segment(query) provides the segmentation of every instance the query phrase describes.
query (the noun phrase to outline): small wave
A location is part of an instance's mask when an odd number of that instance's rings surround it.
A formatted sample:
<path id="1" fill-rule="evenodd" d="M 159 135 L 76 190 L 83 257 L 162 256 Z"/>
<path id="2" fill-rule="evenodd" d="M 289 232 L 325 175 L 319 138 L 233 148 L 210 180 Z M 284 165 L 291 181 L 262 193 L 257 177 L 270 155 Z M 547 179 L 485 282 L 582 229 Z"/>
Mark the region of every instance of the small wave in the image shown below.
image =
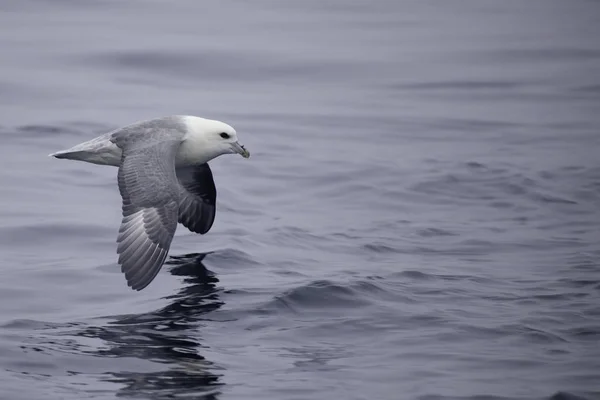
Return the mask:
<path id="1" fill-rule="evenodd" d="M 521 329 L 521 334 L 526 338 L 532 342 L 539 343 L 544 343 L 548 344 L 557 343 L 567 343 L 570 341 L 557 334 L 541 329 L 528 326 L 523 326 Z"/>
<path id="2" fill-rule="evenodd" d="M 572 197 L 581 193 L 568 190 L 556 184 L 556 178 L 551 171 L 544 171 L 541 177 L 540 173 L 530 176 L 512 172 L 505 169 L 482 164 L 477 162 L 470 162 L 451 168 L 454 172 L 433 177 L 415 184 L 409 189 L 418 196 L 427 195 L 426 201 L 438 204 L 451 202 L 453 204 L 481 204 L 486 203 L 495 208 L 512 208 L 524 200 L 535 204 L 562 205 L 567 206 L 580 204 Z M 568 179 L 564 177 L 560 180 Z M 592 197 L 588 192 L 588 197 Z"/>
<path id="3" fill-rule="evenodd" d="M 411 302 L 415 302 L 407 296 L 398 293 L 382 284 L 375 283 L 373 279 L 368 278 L 346 283 L 337 283 L 327 280 L 321 280 L 291 289 L 277 296 L 266 304 L 266 309 L 273 308 L 279 310 L 291 311 L 297 313 L 308 310 L 355 310 L 388 301 L 394 302 L 394 304 Z"/>
<path id="4" fill-rule="evenodd" d="M 401 249 L 390 246 L 386 244 L 378 243 L 369 243 L 364 245 L 363 244 L 362 248 L 367 251 L 377 253 L 398 253 L 402 252 Z"/>
<path id="5" fill-rule="evenodd" d="M 314 234 L 307 230 L 294 226 L 282 226 L 266 230 L 272 236 L 274 241 L 284 244 L 294 243 L 294 247 L 304 246 L 312 248 L 317 244 L 332 240 L 327 236 Z"/>
<path id="6" fill-rule="evenodd" d="M 566 336 L 576 338 L 580 340 L 589 340 L 596 341 L 600 339 L 600 325 L 593 325 L 589 326 L 585 326 L 575 327 L 562 330 Z"/>
<path id="7" fill-rule="evenodd" d="M 414 280 L 427 280 L 436 279 L 436 275 L 430 274 L 415 270 L 405 270 L 407 271 L 403 271 L 393 274 L 397 278 L 403 279 L 401 278 L 406 278 Z"/>
<path id="8" fill-rule="evenodd" d="M 417 235 L 424 237 L 429 237 L 450 236 L 455 236 L 458 234 L 451 232 L 451 231 L 438 228 L 422 228 L 417 231 Z"/>
<path id="9" fill-rule="evenodd" d="M 215 263 L 221 265 L 225 264 L 228 266 L 232 265 L 241 266 L 256 266 L 261 264 L 252 257 L 249 253 L 242 251 L 238 249 L 228 248 L 224 248 L 226 249 L 217 250 L 213 252 L 207 253 L 209 256 L 207 261 L 211 263 Z"/>
<path id="10" fill-rule="evenodd" d="M 324 308 L 329 309 L 333 308 L 362 307 L 369 305 L 369 302 L 359 295 L 355 289 L 351 287 L 338 284 L 325 280 L 314 282 L 304 286 L 298 287 L 288 291 L 274 299 L 273 303 L 278 308 L 283 308 L 297 311 L 301 309 L 312 308 Z"/>
<path id="11" fill-rule="evenodd" d="M 547 399 L 550 400 L 590 400 L 596 398 L 600 398 L 600 392 L 586 394 L 578 395 L 567 392 L 559 391 Z"/>

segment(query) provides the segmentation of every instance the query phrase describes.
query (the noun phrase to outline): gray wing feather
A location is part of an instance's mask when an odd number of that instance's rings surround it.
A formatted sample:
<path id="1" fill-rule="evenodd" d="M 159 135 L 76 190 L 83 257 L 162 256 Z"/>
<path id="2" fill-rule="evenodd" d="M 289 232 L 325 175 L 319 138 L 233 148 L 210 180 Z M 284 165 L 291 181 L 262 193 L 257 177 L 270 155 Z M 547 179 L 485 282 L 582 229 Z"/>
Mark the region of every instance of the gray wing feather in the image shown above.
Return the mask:
<path id="1" fill-rule="evenodd" d="M 176 173 L 178 179 L 181 185 L 178 221 L 193 232 L 204 234 L 210 230 L 214 221 L 216 212 L 216 190 L 211 170 L 207 163 L 198 166 L 177 168 Z"/>
<path id="2" fill-rule="evenodd" d="M 177 224 L 179 204 L 180 188 L 175 172 L 175 155 L 181 142 L 179 137 L 161 135 L 145 133 L 142 140 L 136 140 L 131 136 L 113 136 L 113 142 L 123 149 L 122 158 L 118 173 L 118 185 L 123 200 L 122 209 L 123 218 L 117 239 L 118 261 L 130 287 L 135 290 L 142 290 L 154 279 L 165 261 Z"/>

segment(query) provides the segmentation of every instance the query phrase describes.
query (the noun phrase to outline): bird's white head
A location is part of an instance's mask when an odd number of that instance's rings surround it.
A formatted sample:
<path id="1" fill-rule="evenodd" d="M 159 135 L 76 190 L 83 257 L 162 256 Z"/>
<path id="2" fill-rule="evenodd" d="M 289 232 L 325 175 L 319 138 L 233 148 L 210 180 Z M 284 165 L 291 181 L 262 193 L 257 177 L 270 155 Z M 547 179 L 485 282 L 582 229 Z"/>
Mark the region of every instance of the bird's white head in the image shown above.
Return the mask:
<path id="1" fill-rule="evenodd" d="M 204 163 L 221 155 L 226 154 L 239 154 L 248 159 L 250 155 L 247 149 L 238 141 L 237 134 L 234 128 L 227 124 L 220 121 L 207 119 L 193 116 L 183 116 L 182 118 L 187 128 L 187 132 L 180 147 L 178 159 L 180 164 L 195 165 Z"/>

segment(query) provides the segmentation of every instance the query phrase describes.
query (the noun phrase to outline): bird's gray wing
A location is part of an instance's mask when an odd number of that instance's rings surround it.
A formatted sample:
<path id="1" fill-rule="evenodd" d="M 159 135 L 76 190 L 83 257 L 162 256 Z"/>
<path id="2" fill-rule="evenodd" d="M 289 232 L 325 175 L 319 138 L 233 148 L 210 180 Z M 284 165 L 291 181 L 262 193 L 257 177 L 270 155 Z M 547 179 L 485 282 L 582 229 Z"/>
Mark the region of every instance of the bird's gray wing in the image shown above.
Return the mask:
<path id="1" fill-rule="evenodd" d="M 211 170 L 208 163 L 196 166 L 176 168 L 176 174 L 181 186 L 178 221 L 193 232 L 203 234 L 207 233 L 210 229 L 215 219 L 216 207 L 216 190 Z"/>
<path id="2" fill-rule="evenodd" d="M 142 290 L 154 279 L 165 261 L 177 225 L 180 187 L 175 172 L 175 156 L 181 142 L 179 136 L 157 135 L 146 135 L 136 140 L 133 134 L 126 137 L 115 136 L 112 140 L 123 150 L 121 162 L 118 172 L 118 183 L 123 202 L 122 207 L 123 217 L 117 240 L 118 261 L 130 287 L 135 290 Z"/>

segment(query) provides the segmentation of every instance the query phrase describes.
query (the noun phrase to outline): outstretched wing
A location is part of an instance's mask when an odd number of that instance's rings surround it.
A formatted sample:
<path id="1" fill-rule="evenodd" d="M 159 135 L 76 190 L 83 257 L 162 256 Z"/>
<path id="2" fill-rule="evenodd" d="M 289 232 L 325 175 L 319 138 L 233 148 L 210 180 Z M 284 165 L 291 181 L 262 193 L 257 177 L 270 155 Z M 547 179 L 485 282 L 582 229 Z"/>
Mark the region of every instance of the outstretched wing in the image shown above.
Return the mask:
<path id="1" fill-rule="evenodd" d="M 165 261 L 177 225 L 180 191 L 180 187 L 175 172 L 175 155 L 180 144 L 178 138 L 149 138 L 135 142 L 125 139 L 120 144 L 118 136 L 115 141 L 123 150 L 121 164 L 118 171 L 118 183 L 123 202 L 122 207 L 123 217 L 117 240 L 118 261 L 130 287 L 135 290 L 142 290 L 154 279 Z"/>
<path id="2" fill-rule="evenodd" d="M 206 163 L 198 166 L 176 168 L 176 174 L 181 186 L 178 221 L 193 232 L 204 234 L 209 231 L 214 221 L 216 212 L 216 190 L 211 170 L 208 164 Z"/>

